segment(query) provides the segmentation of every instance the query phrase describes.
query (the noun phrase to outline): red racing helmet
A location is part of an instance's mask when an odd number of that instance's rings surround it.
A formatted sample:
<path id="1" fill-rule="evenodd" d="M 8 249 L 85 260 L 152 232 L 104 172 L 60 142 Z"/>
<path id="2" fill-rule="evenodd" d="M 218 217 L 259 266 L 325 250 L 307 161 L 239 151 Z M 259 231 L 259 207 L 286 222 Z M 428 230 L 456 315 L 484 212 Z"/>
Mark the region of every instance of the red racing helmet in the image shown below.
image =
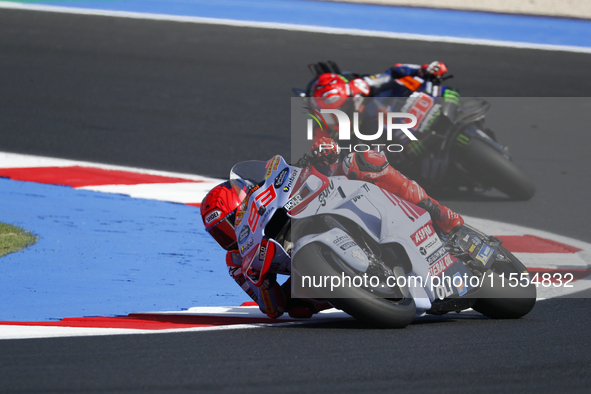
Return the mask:
<path id="1" fill-rule="evenodd" d="M 319 76 L 317 80 L 313 85 L 311 89 L 311 95 L 316 106 L 322 109 L 336 109 L 341 107 L 351 95 L 351 90 L 347 80 L 343 77 L 334 73 L 324 73 Z"/>
<path id="2" fill-rule="evenodd" d="M 235 231 L 235 223 L 236 211 L 242 202 L 240 198 L 232 187 L 230 181 L 226 181 L 212 189 L 204 198 L 201 204 L 201 214 L 206 231 L 211 235 L 220 246 L 226 250 L 232 250 L 237 248 L 237 243 Z"/>

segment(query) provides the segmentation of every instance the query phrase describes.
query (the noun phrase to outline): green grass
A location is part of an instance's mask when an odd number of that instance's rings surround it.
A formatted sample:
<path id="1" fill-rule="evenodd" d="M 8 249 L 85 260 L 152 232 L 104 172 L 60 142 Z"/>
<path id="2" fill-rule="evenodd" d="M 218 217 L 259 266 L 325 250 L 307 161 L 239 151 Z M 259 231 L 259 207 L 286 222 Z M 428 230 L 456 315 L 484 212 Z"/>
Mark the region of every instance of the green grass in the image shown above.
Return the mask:
<path id="1" fill-rule="evenodd" d="M 11 253 L 21 250 L 34 244 L 40 239 L 32 233 L 21 228 L 20 227 L 8 224 L 0 223 L 0 258 Z"/>

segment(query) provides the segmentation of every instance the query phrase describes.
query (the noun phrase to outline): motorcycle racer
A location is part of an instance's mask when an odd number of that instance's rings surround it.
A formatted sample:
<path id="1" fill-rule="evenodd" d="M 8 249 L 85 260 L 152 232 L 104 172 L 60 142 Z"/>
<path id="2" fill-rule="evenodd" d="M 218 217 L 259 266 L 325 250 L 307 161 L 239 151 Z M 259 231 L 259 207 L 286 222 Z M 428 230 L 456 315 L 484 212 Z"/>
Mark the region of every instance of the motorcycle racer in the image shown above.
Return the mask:
<path id="1" fill-rule="evenodd" d="M 234 224 L 237 210 L 245 199 L 247 192 L 234 190 L 228 180 L 214 188 L 206 195 L 201 205 L 201 212 L 206 231 L 227 251 L 226 264 L 230 274 L 240 287 L 258 304 L 260 309 L 270 317 L 277 318 L 287 311 L 291 317 L 310 317 L 315 313 L 331 307 L 325 300 L 306 300 L 291 298 L 291 290 L 290 279 L 280 286 L 276 279 L 276 273 L 267 276 L 264 282 L 258 287 L 245 278 L 242 268 L 242 259 L 238 250 Z M 326 175 L 344 175 L 353 180 L 361 180 L 372 183 L 428 211 L 437 226 L 444 234 L 463 224 L 463 219 L 457 214 L 428 196 L 422 187 L 393 168 L 388 162 L 384 154 L 372 151 L 353 153 L 339 159 L 335 141 L 326 134 L 316 134 L 311 150 L 315 167 Z M 341 107 L 349 97 L 407 97 L 415 91 L 424 86 L 424 81 L 439 81 L 447 71 L 447 66 L 443 63 L 437 61 L 424 65 L 403 64 L 399 63 L 380 74 L 361 76 L 349 80 L 336 72 L 324 72 L 309 84 L 308 92 L 317 108 L 335 109 Z M 307 166 L 300 161 L 296 166 Z"/>
<path id="2" fill-rule="evenodd" d="M 236 212 L 248 194 L 246 188 L 238 191 L 233 188 L 229 180 L 215 187 L 206 195 L 201 204 L 201 214 L 206 230 L 223 249 L 227 250 L 226 263 L 229 273 L 241 288 L 258 304 L 261 311 L 271 318 L 279 318 L 285 311 L 293 318 L 308 318 L 320 311 L 332 307 L 329 303 L 323 300 L 305 299 L 291 298 L 291 284 L 289 279 L 281 285 L 276 280 L 277 273 L 290 275 L 289 269 L 268 275 L 260 286 L 256 286 L 246 278 L 242 270 L 242 260 L 238 247 L 235 231 Z M 338 166 L 334 175 L 345 175 L 350 179 L 363 180 L 374 184 L 404 199 L 421 207 L 429 212 L 436 225 L 445 233 L 453 231 L 455 227 L 463 224 L 463 219 L 457 214 L 428 196 L 417 183 L 408 179 L 389 165 L 384 155 L 373 151 L 359 153 L 351 153 Z M 334 168 L 338 158 L 336 149 L 320 149 L 320 144 L 329 145 L 335 141 L 328 138 L 320 138 L 311 148 L 316 168 L 327 175 L 327 168 Z"/>
<path id="3" fill-rule="evenodd" d="M 399 63 L 381 73 L 371 75 L 359 76 L 349 80 L 344 76 L 336 72 L 327 72 L 320 75 L 308 85 L 308 96 L 313 97 L 312 102 L 317 108 L 334 109 L 340 108 L 345 102 L 348 97 L 407 97 L 412 93 L 422 88 L 433 90 L 437 86 L 432 84 L 424 86 L 424 82 L 440 81 L 448 70 L 447 66 L 443 62 L 434 61 L 429 64 L 420 65 Z M 335 64 L 335 71 L 339 71 Z"/>
<path id="4" fill-rule="evenodd" d="M 307 134 L 301 133 L 308 141 L 331 136 L 340 146 L 340 161 L 350 152 L 366 149 L 383 150 L 390 164 L 404 175 L 419 182 L 428 192 L 443 191 L 458 191 L 463 194 L 483 192 L 495 188 L 515 200 L 529 200 L 535 194 L 535 186 L 513 161 L 506 147 L 498 142 L 494 132 L 486 125 L 487 113 L 492 105 L 486 100 L 474 97 L 461 97 L 460 92 L 445 83 L 450 77 L 446 63 L 436 61 L 426 64 L 397 64 L 380 74 L 364 75 L 340 70 L 335 62 L 309 64 L 309 68 L 315 76 L 305 90 L 293 88 L 293 92 L 302 100 L 298 101 L 305 110 Z"/>
<path id="5" fill-rule="evenodd" d="M 345 112 L 358 112 L 364 120 L 360 121 L 361 132 L 375 130 L 377 126 L 377 113 L 383 111 L 385 107 L 392 108 L 402 107 L 409 96 L 423 92 L 431 96 L 448 95 L 459 95 L 448 88 L 440 85 L 448 68 L 443 62 L 434 61 L 429 64 L 405 64 L 399 63 L 382 73 L 367 75 L 363 75 L 348 73 L 342 73 L 334 62 L 318 63 L 316 72 L 327 71 L 320 74 L 308 84 L 306 94 L 310 99 L 312 107 L 319 110 L 326 109 L 338 109 Z M 314 132 L 314 139 L 325 137 L 336 138 L 337 131 L 332 125 L 326 129 L 316 128 Z M 402 166 L 405 153 L 388 157 L 393 161 Z M 377 97 L 372 101 L 363 100 L 364 97 Z M 444 129 L 452 125 L 440 124 L 439 128 Z M 437 122 L 445 122 L 441 116 Z"/>
<path id="6" fill-rule="evenodd" d="M 242 259 L 238 249 L 235 231 L 235 224 L 236 213 L 246 196 L 246 190 L 236 191 L 231 185 L 229 180 L 215 187 L 206 195 L 201 204 L 201 214 L 206 230 L 222 248 L 226 250 L 226 263 L 230 275 L 243 290 L 258 304 L 261 311 L 271 318 L 279 318 L 286 310 L 293 318 L 308 318 L 321 310 L 331 308 L 328 302 L 320 300 L 302 300 L 291 298 L 291 284 L 289 279 L 283 285 L 279 285 L 276 280 L 276 273 L 267 275 L 265 281 L 258 287 L 246 279 L 242 271 Z M 281 273 L 289 274 L 289 270 Z"/>

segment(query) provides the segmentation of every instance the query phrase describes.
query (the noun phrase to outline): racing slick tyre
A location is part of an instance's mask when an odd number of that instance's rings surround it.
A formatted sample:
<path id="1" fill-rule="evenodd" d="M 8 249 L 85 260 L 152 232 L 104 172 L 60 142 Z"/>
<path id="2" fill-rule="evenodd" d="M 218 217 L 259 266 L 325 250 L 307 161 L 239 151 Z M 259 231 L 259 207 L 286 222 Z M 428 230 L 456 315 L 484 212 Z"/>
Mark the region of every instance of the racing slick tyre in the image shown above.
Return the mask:
<path id="1" fill-rule="evenodd" d="M 532 198 L 536 190 L 535 186 L 521 170 L 511 161 L 509 157 L 505 156 L 485 142 L 478 139 L 472 139 L 468 145 L 462 149 L 460 156 L 461 160 L 466 168 L 485 184 L 496 188 L 509 196 L 517 200 L 528 200 Z"/>
<path id="2" fill-rule="evenodd" d="M 503 247 L 501 247 L 502 253 L 509 258 L 510 262 L 503 264 L 498 263 L 493 264 L 493 269 L 487 271 L 484 275 L 482 285 L 477 293 L 478 298 L 473 306 L 473 309 L 489 317 L 499 319 L 512 319 L 521 318 L 532 310 L 536 301 L 536 285 L 529 280 L 522 282 L 512 282 L 509 278 L 511 273 L 516 274 L 519 279 L 522 273 L 527 273 L 526 267 L 513 255 Z M 500 278 L 502 274 L 505 278 Z"/>
<path id="3" fill-rule="evenodd" d="M 403 328 L 410 324 L 414 318 L 416 313 L 415 301 L 409 296 L 404 298 L 402 290 L 395 288 L 388 288 L 384 294 L 371 293 L 373 289 L 351 285 L 340 287 L 329 293 L 335 297 L 325 297 L 326 294 L 322 294 L 333 306 L 344 311 L 357 319 L 381 328 Z M 320 277 L 338 277 L 355 275 L 348 266 L 333 253 L 330 248 L 321 243 L 313 242 L 302 247 L 293 257 L 292 268 L 297 271 L 296 275 L 306 275 Z"/>

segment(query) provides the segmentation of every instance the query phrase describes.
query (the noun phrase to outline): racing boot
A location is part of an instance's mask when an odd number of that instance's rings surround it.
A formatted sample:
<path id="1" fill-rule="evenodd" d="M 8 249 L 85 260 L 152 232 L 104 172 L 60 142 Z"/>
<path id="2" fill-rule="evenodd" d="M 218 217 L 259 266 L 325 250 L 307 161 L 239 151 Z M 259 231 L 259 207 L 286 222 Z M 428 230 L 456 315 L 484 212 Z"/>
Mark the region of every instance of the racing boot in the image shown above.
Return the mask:
<path id="1" fill-rule="evenodd" d="M 389 164 L 384 154 L 373 151 L 352 153 L 345 157 L 341 170 L 349 179 L 357 179 L 372 183 L 394 194 L 399 197 L 424 209 L 429 213 L 437 226 L 445 233 L 451 233 L 456 227 L 461 226 L 464 222 L 462 217 L 448 208 L 439 204 L 437 201 L 429 197 L 422 187 L 418 185 L 415 181 L 410 180 L 391 166 Z"/>

